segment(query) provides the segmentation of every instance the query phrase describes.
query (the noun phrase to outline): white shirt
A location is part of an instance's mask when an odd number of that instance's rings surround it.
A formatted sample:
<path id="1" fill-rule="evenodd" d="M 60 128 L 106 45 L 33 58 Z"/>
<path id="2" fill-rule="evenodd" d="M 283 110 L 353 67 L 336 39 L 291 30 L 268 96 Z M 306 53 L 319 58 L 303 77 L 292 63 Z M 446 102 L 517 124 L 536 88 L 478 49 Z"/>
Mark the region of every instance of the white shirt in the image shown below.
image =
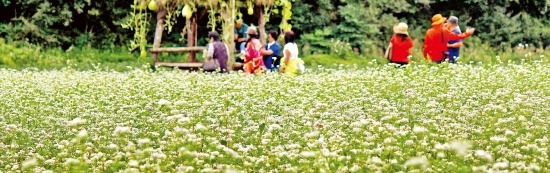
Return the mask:
<path id="1" fill-rule="evenodd" d="M 299 54 L 297 45 L 294 43 L 287 43 L 284 47 L 283 52 L 286 52 L 287 49 L 290 53 L 290 55 L 289 59 L 298 59 L 298 56 Z"/>
<path id="2" fill-rule="evenodd" d="M 270 43 L 268 43 L 267 49 L 268 49 L 277 42 L 274 41 Z"/>

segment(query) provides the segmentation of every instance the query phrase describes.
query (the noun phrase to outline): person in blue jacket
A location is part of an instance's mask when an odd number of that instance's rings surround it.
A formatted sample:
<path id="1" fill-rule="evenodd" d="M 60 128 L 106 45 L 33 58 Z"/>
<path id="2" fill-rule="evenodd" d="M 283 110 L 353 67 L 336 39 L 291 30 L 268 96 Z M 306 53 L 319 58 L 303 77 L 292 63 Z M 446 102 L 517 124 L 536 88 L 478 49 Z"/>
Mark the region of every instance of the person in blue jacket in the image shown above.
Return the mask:
<path id="1" fill-rule="evenodd" d="M 463 45 L 463 44 L 462 40 L 449 40 L 447 45 L 449 54 L 449 62 L 452 63 L 456 63 L 456 61 L 460 56 L 460 49 Z M 447 28 L 452 32 L 456 34 L 460 34 L 462 33 L 461 30 L 458 25 L 458 18 L 454 16 L 451 16 L 447 21 Z"/>
<path id="2" fill-rule="evenodd" d="M 281 47 L 279 43 L 277 41 L 278 36 L 278 32 L 274 30 L 270 30 L 268 33 L 268 43 L 265 47 L 264 51 L 262 52 L 264 56 L 264 63 L 268 70 L 271 71 L 278 71 L 278 67 L 280 65 L 275 63 L 277 59 L 280 59 L 280 53 Z"/>

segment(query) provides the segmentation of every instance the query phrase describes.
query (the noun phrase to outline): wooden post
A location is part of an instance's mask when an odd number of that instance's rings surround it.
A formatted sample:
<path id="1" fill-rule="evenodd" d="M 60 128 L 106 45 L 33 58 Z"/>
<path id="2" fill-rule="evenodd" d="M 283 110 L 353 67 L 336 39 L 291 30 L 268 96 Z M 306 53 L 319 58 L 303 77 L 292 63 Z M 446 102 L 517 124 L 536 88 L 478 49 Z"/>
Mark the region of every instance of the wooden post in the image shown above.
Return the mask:
<path id="1" fill-rule="evenodd" d="M 164 27 L 164 22 L 167 12 L 166 10 L 162 8 L 157 12 L 157 23 L 154 37 L 153 48 L 159 48 L 161 44 Z M 158 61 L 158 53 L 152 53 L 152 55 L 155 65 Z"/>
<path id="2" fill-rule="evenodd" d="M 196 39 L 197 33 L 197 16 L 195 15 L 189 19 L 186 19 L 186 25 L 188 26 L 187 39 L 188 47 L 195 47 L 196 45 L 197 37 Z M 196 53 L 194 52 L 190 52 L 189 55 L 189 61 L 192 62 L 196 62 Z"/>
<path id="3" fill-rule="evenodd" d="M 186 18 L 187 34 L 187 47 L 192 47 L 192 41 L 193 43 L 192 34 L 192 27 L 191 22 L 192 24 L 192 20 L 191 18 L 189 19 Z M 189 60 L 187 61 L 192 62 L 194 61 L 194 57 L 192 57 L 192 54 L 189 54 Z"/>
<path id="4" fill-rule="evenodd" d="M 230 55 L 228 63 L 228 70 L 233 72 L 234 68 L 233 67 L 235 63 L 234 53 L 235 51 L 235 44 L 233 34 L 233 30 L 235 27 L 236 4 L 236 3 L 235 0 L 231 0 L 231 6 L 226 8 L 225 14 L 227 15 L 224 20 L 230 24 L 226 24 L 226 27 L 223 32 L 229 32 L 229 35 L 225 40 L 230 50 Z"/>
<path id="5" fill-rule="evenodd" d="M 193 39 L 193 47 L 196 47 L 197 46 L 198 38 L 198 21 L 199 19 L 197 15 L 196 14 L 193 18 L 192 24 L 193 28 L 193 34 L 194 32 Z M 193 56 L 195 59 L 196 62 L 196 52 L 192 52 L 193 54 Z"/>

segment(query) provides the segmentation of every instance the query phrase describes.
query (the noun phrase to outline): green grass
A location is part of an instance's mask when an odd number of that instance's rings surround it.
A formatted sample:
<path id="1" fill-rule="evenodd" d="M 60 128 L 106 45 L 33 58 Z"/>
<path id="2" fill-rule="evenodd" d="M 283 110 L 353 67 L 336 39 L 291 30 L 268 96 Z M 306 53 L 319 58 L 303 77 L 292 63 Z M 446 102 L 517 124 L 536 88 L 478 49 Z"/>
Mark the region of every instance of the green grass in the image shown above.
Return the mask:
<path id="1" fill-rule="evenodd" d="M 47 70 L 69 68 L 80 70 L 85 70 L 108 69 L 118 71 L 126 71 L 132 68 L 147 66 L 153 62 L 150 53 L 145 59 L 140 59 L 138 51 L 132 53 L 125 48 L 121 47 L 104 50 L 100 50 L 86 47 L 82 48 L 72 48 L 67 51 L 56 48 L 45 49 L 40 47 L 21 42 L 7 43 L 2 39 L 0 39 L 0 68 L 9 68 L 18 69 L 33 68 L 43 70 Z M 497 51 L 477 39 L 471 39 L 466 43 L 466 47 L 462 49 L 460 62 L 467 64 L 487 64 L 516 63 L 538 61 L 543 60 L 550 56 L 550 51 L 539 48 L 524 48 L 520 49 L 516 48 L 503 51 Z M 351 56 L 344 57 L 333 55 L 322 54 L 301 56 L 305 62 L 307 67 L 315 69 L 319 66 L 328 67 L 351 66 L 364 67 L 389 63 L 382 57 L 381 52 L 367 52 L 362 55 L 356 55 L 350 52 L 344 54 Z M 188 53 L 161 53 L 159 56 L 159 61 L 174 62 L 188 62 Z M 416 63 L 423 63 L 422 47 L 422 43 L 415 43 L 412 60 Z M 202 53 L 197 53 L 197 60 L 202 61 Z"/>
<path id="2" fill-rule="evenodd" d="M 104 50 L 95 49 L 86 47 L 82 48 L 71 48 L 65 51 L 59 48 L 46 49 L 36 46 L 20 42 L 12 43 L 7 43 L 0 38 L 0 68 L 9 68 L 18 69 L 33 68 L 43 70 L 50 70 L 68 68 L 80 70 L 85 70 L 108 69 L 118 71 L 127 71 L 131 67 L 141 67 L 153 62 L 151 54 L 148 54 L 147 58 L 139 59 L 139 51 L 131 52 L 127 49 L 122 47 Z M 174 62 L 188 62 L 188 54 L 184 53 L 161 53 L 159 56 L 159 61 Z M 197 60 L 202 61 L 202 52 L 197 55 Z"/>

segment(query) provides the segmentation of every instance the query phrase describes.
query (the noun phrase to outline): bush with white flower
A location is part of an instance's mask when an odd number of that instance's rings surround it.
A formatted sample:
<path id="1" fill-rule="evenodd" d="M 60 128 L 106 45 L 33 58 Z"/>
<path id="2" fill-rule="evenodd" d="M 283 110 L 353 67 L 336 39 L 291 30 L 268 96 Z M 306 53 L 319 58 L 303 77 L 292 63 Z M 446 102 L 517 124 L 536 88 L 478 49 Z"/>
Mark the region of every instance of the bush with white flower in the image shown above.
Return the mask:
<path id="1" fill-rule="evenodd" d="M 128 72 L 56 70 L 48 71 L 0 69 L 0 172 L 230 172 L 503 172 L 550 172 L 548 128 L 550 105 L 550 65 L 538 63 L 524 64 L 472 65 L 446 65 L 438 66 L 414 64 L 404 69 L 389 66 L 331 69 L 324 68 L 292 78 L 276 74 L 248 77 L 236 72 L 228 75 L 164 70 L 155 73 L 139 69 Z"/>

